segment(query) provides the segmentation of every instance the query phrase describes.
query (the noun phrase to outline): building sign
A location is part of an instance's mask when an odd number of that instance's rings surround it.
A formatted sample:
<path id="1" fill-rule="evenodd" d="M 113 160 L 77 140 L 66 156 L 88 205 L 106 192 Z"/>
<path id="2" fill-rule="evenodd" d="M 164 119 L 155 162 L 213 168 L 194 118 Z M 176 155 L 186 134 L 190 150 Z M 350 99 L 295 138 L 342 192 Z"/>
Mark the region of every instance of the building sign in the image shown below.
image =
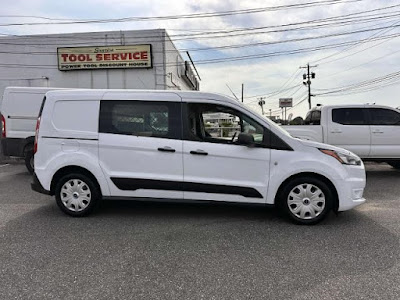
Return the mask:
<path id="1" fill-rule="evenodd" d="M 77 47 L 59 48 L 57 49 L 58 63 L 58 69 L 62 71 L 75 70 L 97 69 L 146 68 L 152 68 L 152 60 L 151 45 L 118 45 L 114 46 L 88 47 Z"/>
<path id="2" fill-rule="evenodd" d="M 184 75 L 182 75 L 185 80 L 192 86 L 193 90 L 197 90 L 199 89 L 199 85 L 198 81 L 190 64 L 188 61 L 185 61 L 185 70 Z"/>
<path id="3" fill-rule="evenodd" d="M 292 107 L 293 99 L 294 98 L 279 98 L 279 106 L 280 108 L 287 107 Z"/>

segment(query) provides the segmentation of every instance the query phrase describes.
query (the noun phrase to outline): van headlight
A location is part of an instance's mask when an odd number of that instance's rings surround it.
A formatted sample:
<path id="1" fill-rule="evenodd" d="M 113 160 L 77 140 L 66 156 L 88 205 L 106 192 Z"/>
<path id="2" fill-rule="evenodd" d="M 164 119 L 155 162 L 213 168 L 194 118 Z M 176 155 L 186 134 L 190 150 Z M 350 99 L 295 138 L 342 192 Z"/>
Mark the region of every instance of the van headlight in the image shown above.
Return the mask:
<path id="1" fill-rule="evenodd" d="M 348 165 L 361 165 L 361 160 L 358 156 L 354 155 L 355 154 L 341 152 L 332 150 L 324 149 L 319 149 L 321 152 L 327 155 L 331 156 L 340 162 L 340 163 Z"/>

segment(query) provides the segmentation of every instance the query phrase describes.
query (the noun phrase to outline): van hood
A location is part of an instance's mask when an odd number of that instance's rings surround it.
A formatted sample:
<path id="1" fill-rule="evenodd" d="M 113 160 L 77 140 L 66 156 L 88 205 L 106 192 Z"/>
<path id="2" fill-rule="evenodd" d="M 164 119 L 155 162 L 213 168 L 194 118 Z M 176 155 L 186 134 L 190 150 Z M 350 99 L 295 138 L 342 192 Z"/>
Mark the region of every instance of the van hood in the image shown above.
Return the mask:
<path id="1" fill-rule="evenodd" d="M 345 149 L 338 147 L 326 144 L 308 140 L 298 140 L 305 146 L 322 149 L 332 150 L 347 154 L 352 154 L 351 152 Z"/>

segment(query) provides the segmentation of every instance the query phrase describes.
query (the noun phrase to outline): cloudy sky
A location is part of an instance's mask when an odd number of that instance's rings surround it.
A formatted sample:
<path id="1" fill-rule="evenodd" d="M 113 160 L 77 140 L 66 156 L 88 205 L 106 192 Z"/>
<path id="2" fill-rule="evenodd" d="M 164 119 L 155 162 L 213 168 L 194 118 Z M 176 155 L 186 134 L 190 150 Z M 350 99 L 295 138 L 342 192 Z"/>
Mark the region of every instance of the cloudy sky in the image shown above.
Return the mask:
<path id="1" fill-rule="evenodd" d="M 285 0 L 251 1 L 171 0 L 167 1 L 155 0 L 144 1 L 120 0 L 53 1 L 49 0 L 15 0 L 2 3 L 0 14 L 0 34 L 7 35 L 81 32 L 87 31 L 126 30 L 165 28 L 179 49 L 189 49 L 201 77 L 201 90 L 232 95 L 228 87 L 240 98 L 242 82 L 245 89 L 245 103 L 260 111 L 257 102 L 259 97 L 265 97 L 267 113 L 271 109 L 274 114 L 279 114 L 278 99 L 282 97 L 292 97 L 295 107 L 287 113 L 304 116 L 308 109 L 307 90 L 302 78 L 304 70 L 299 68 L 309 63 L 313 66 L 312 71 L 316 73 L 316 78 L 312 80 L 312 104 L 367 103 L 383 104 L 396 107 L 400 106 L 400 67 L 399 63 L 400 53 L 400 0 Z M 66 22 L 87 19 L 105 19 L 107 23 L 25 25 L 19 26 L 10 24 L 31 23 L 55 23 L 53 22 Z M 190 15 L 190 18 L 160 18 L 156 20 L 130 20 L 126 22 L 109 22 L 109 19 L 140 17 L 168 17 Z M 216 16 L 203 17 L 205 13 L 220 13 Z M 199 17 L 192 14 L 203 14 Z"/>

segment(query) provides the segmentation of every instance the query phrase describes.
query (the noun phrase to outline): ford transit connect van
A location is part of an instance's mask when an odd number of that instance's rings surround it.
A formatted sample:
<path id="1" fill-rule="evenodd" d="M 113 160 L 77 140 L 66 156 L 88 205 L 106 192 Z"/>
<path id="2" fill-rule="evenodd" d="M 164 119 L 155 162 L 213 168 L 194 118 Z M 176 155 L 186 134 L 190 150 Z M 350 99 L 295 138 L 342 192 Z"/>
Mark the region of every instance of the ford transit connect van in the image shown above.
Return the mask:
<path id="1" fill-rule="evenodd" d="M 363 191 L 366 183 L 364 166 L 359 157 L 343 149 L 324 144 L 292 138 L 286 131 L 236 101 L 221 95 L 198 92 L 122 90 L 70 90 L 70 91 L 48 91 L 42 105 L 36 128 L 35 157 L 35 171 L 32 186 L 34 190 L 55 196 L 57 204 L 63 212 L 72 216 L 84 216 L 91 212 L 101 199 L 158 199 L 222 201 L 278 205 L 296 223 L 311 224 L 319 222 L 331 211 L 345 211 L 365 202 Z"/>

